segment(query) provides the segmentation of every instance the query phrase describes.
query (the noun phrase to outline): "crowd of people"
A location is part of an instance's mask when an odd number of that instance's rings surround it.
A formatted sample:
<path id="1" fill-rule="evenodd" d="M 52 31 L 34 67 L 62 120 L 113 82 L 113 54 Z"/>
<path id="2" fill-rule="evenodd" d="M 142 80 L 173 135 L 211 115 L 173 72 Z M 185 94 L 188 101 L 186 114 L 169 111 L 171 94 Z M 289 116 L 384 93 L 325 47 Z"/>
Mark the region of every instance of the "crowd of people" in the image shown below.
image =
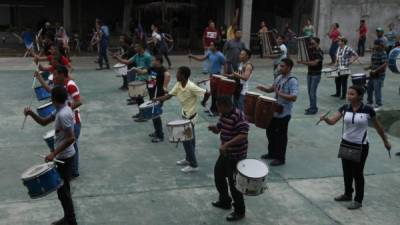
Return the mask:
<path id="1" fill-rule="evenodd" d="M 244 112 L 246 94 L 255 69 L 251 61 L 252 53 L 241 40 L 242 34 L 237 19 L 239 15 L 237 10 L 233 22 L 223 34 L 211 19 L 202 36 L 204 55 L 200 56 L 189 54 L 188 58 L 204 63 L 202 70 L 211 80 L 214 75 L 221 75 L 234 82 L 236 91 L 231 95 L 222 95 L 215 91 L 201 88 L 191 80 L 191 69 L 185 65 L 177 68 L 175 85 L 169 90 L 171 78 L 170 70 L 172 65 L 168 55 L 168 42 L 173 42 L 173 38 L 162 32 L 159 25 L 151 24 L 152 35 L 148 40 L 138 35 L 133 38 L 127 35 L 121 35 L 119 40 L 123 52 L 111 54 L 114 59 L 127 66 L 129 72 L 122 75 L 123 83 L 120 89 L 127 90 L 130 81 L 145 81 L 150 101 L 166 104 L 169 99 L 176 97 L 181 107 L 181 118 L 190 121 L 193 138 L 182 142 L 185 152 L 185 158 L 176 162 L 184 173 L 199 171 L 199 164 L 196 157 L 196 144 L 195 125 L 199 115 L 197 106 L 199 101 L 204 107 L 211 96 L 210 116 L 219 116 L 218 122 L 208 126 L 209 131 L 220 136 L 219 155 L 215 164 L 214 173 L 215 185 L 220 197 L 211 205 L 223 209 L 235 209 L 226 219 L 231 222 L 245 217 L 245 204 L 243 194 L 236 189 L 235 184 L 236 164 L 247 157 L 248 137 L 250 127 Z M 324 114 L 319 119 L 332 126 L 343 118 L 343 129 L 339 155 L 342 159 L 345 189 L 344 194 L 336 197 L 334 201 L 353 201 L 347 208 L 356 209 L 362 207 L 364 188 L 363 170 L 369 149 L 367 130 L 368 120 L 372 121 L 386 148 L 390 152 L 391 146 L 385 133 L 374 112 L 382 106 L 382 89 L 387 63 L 387 52 L 396 45 L 392 38 L 397 37 L 392 25 L 385 37 L 382 27 L 376 29 L 377 34 L 371 58 L 370 78 L 366 87 L 368 97 L 367 104 L 363 104 L 364 86 L 354 85 L 347 87 L 347 81 L 350 73 L 343 73 L 335 79 L 336 93 L 331 96 L 347 99 L 348 103 L 343 104 L 331 118 Z M 81 125 L 79 108 L 82 104 L 77 84 L 73 80 L 72 67 L 64 41 L 54 43 L 52 37 L 47 37 L 48 31 L 43 31 L 46 35 L 43 41 L 44 49 L 41 53 L 31 52 L 35 62 L 48 61 L 48 66 L 38 65 L 39 70 L 51 72 L 54 76 L 51 84 L 47 83 L 38 72 L 35 76 L 45 89 L 49 91 L 56 111 L 46 118 L 41 117 L 29 108 L 24 109 L 25 116 L 30 116 L 38 123 L 44 126 L 55 120 L 55 149 L 45 158 L 48 162 L 55 158 L 63 160 L 66 164 L 58 164 L 58 170 L 65 183 L 57 192 L 64 211 L 64 218 L 52 224 L 77 224 L 76 222 L 69 181 L 79 176 L 79 158 L 78 143 Z M 292 71 L 295 63 L 289 56 L 286 44 L 287 36 L 294 33 L 288 26 L 283 35 L 276 35 L 276 43 L 279 50 L 278 54 L 264 56 L 274 59 L 273 66 L 274 81 L 272 85 L 257 85 L 257 90 L 268 93 L 274 93 L 277 107 L 266 130 L 266 137 L 268 141 L 267 153 L 259 157 L 265 160 L 271 160 L 269 166 L 283 166 L 286 162 L 289 123 L 291 119 L 293 106 L 299 95 L 299 80 Z M 308 20 L 302 31 L 304 36 L 310 37 L 308 45 L 309 51 L 309 61 L 300 60 L 296 63 L 308 66 L 307 79 L 307 87 L 309 99 L 309 106 L 305 111 L 306 116 L 318 113 L 317 90 L 322 74 L 324 55 L 310 20 Z M 365 21 L 361 20 L 359 31 L 360 37 L 357 52 L 348 46 L 347 39 L 340 34 L 339 24 L 335 23 L 328 34 L 332 42 L 330 50 L 331 65 L 340 68 L 348 69 L 359 57 L 364 55 L 367 30 Z M 101 20 L 97 19 L 93 42 L 98 47 L 98 69 L 109 69 L 109 29 Z M 149 136 L 153 143 L 165 141 L 161 115 L 151 119 L 155 130 Z M 140 105 L 145 102 L 144 96 L 128 98 L 128 105 Z M 359 155 L 348 157 L 348 149 L 361 149 Z M 140 112 L 132 117 L 138 122 L 147 121 Z M 260 36 L 269 31 L 264 21 L 261 25 Z M 352 198 L 354 179 L 356 195 Z M 163 65 L 165 57 L 168 67 Z"/>

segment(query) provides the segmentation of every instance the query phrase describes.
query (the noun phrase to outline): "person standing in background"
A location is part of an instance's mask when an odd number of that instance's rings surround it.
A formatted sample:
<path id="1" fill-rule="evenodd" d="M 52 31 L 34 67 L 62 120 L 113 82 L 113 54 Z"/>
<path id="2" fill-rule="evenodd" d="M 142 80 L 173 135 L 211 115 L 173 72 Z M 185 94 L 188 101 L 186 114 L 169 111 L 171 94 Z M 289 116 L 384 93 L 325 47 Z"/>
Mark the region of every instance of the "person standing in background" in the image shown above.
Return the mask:
<path id="1" fill-rule="evenodd" d="M 339 25 L 338 23 L 334 23 L 328 33 L 328 35 L 331 40 L 331 44 L 329 52 L 331 59 L 331 64 L 329 65 L 334 65 L 336 62 L 336 58 L 337 52 L 339 45 L 339 39 L 341 35 L 340 31 L 339 30 Z"/>
<path id="2" fill-rule="evenodd" d="M 394 23 L 390 23 L 388 27 L 389 29 L 389 30 L 385 35 L 385 36 L 387 39 L 387 43 L 386 50 L 387 54 L 396 46 L 396 42 L 397 40 L 398 34 L 394 29 Z"/>
<path id="3" fill-rule="evenodd" d="M 205 28 L 203 34 L 203 39 L 204 55 L 208 55 L 209 51 L 210 43 L 212 42 L 216 44 L 219 38 L 219 34 L 218 31 L 215 27 L 215 23 L 211 20 L 209 20 L 208 27 Z M 206 61 L 203 61 L 203 74 L 208 74 L 209 67 L 209 63 L 208 60 L 204 60 Z"/>
<path id="4" fill-rule="evenodd" d="M 365 46 L 368 29 L 366 24 L 365 20 L 360 20 L 360 24 L 359 29 L 357 29 L 359 37 L 358 41 L 358 45 L 357 52 L 360 57 L 363 57 L 365 52 Z"/>

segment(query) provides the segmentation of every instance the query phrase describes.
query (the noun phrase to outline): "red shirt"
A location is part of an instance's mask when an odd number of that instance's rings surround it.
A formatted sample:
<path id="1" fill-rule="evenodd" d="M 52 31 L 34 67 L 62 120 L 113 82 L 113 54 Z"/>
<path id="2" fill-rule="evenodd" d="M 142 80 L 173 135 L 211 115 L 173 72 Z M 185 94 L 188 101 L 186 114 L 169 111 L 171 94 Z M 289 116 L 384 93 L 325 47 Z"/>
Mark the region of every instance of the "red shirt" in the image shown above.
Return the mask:
<path id="1" fill-rule="evenodd" d="M 359 30 L 359 37 L 366 37 L 366 35 L 368 31 L 368 29 L 366 25 L 364 24 L 365 25 L 360 25 Z"/>
<path id="2" fill-rule="evenodd" d="M 214 28 L 206 27 L 203 33 L 203 41 L 204 47 L 209 47 L 211 42 L 215 42 L 214 43 L 218 40 L 219 35 L 218 30 Z"/>
<path id="3" fill-rule="evenodd" d="M 47 58 L 50 64 L 50 68 L 49 66 L 48 70 L 50 73 L 54 73 L 55 67 L 56 66 L 52 64 L 53 58 L 54 56 L 53 55 L 49 55 Z M 65 66 L 69 64 L 70 63 L 68 59 L 66 57 L 62 56 L 61 55 L 60 62 L 61 64 Z"/>
<path id="4" fill-rule="evenodd" d="M 69 79 L 65 81 L 64 85 L 67 90 L 68 94 L 68 104 L 71 108 L 73 101 L 73 100 L 80 101 L 80 94 L 79 89 L 75 82 L 72 80 Z M 81 121 L 79 109 L 80 108 L 76 108 L 75 110 L 74 108 L 75 118 L 75 122 L 80 125 Z"/>
<path id="5" fill-rule="evenodd" d="M 341 34 L 340 33 L 338 29 L 336 29 L 332 30 L 329 34 L 329 36 L 332 41 L 332 42 L 336 42 L 338 41 Z"/>

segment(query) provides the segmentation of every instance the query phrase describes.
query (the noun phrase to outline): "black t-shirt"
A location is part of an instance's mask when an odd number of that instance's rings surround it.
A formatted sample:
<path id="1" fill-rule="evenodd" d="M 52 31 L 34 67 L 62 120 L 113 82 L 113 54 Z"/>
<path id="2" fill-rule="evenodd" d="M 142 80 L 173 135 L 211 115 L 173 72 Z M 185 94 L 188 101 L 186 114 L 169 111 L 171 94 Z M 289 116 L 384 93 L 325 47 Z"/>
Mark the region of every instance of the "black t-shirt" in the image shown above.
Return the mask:
<path id="1" fill-rule="evenodd" d="M 155 88 L 157 88 L 157 92 L 156 97 L 159 97 L 164 95 L 165 93 L 163 88 L 165 75 L 164 77 L 164 75 L 166 71 L 165 67 L 162 66 L 158 68 L 154 67 L 149 68 L 148 72 L 149 76 L 149 77 L 147 85 L 149 93 L 150 98 L 154 98 Z"/>
<path id="2" fill-rule="evenodd" d="M 318 64 L 314 66 L 308 66 L 308 74 L 311 75 L 320 75 L 323 66 L 323 62 L 324 54 L 323 52 L 320 48 L 316 50 L 312 49 L 309 56 L 310 60 L 310 61 L 319 60 Z"/>

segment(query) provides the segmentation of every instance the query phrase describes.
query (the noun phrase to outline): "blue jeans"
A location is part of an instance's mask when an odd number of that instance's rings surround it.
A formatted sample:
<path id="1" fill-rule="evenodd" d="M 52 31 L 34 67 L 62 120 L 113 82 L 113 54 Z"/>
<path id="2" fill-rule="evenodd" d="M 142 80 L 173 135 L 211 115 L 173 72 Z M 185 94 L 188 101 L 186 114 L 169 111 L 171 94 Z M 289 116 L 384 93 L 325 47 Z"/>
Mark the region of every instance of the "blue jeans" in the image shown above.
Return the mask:
<path id="1" fill-rule="evenodd" d="M 209 71 L 209 60 L 207 59 L 203 61 L 203 72 L 204 72 L 208 73 Z M 209 51 L 208 49 L 204 51 L 204 55 L 206 55 L 210 52 Z"/>
<path id="2" fill-rule="evenodd" d="M 188 141 L 183 141 L 183 146 L 186 154 L 186 158 L 184 159 L 189 162 L 191 167 L 196 167 L 198 166 L 195 153 L 195 131 L 193 123 L 192 125 L 193 139 Z"/>
<path id="3" fill-rule="evenodd" d="M 317 89 L 321 79 L 321 75 L 308 75 L 307 78 L 307 86 L 310 104 L 310 108 L 309 106 L 310 111 L 315 112 L 319 111 L 318 110 L 317 103 Z"/>
<path id="4" fill-rule="evenodd" d="M 336 60 L 336 56 L 339 45 L 338 46 L 338 41 L 334 42 L 331 43 L 333 44 L 331 44 L 329 52 L 332 62 L 335 62 Z"/>
<path id="5" fill-rule="evenodd" d="M 375 96 L 375 102 L 378 106 L 382 106 L 382 90 L 383 84 L 385 77 L 385 75 L 382 75 L 378 78 L 371 79 L 368 81 L 367 88 L 367 96 L 368 94 L 367 100 L 368 104 L 373 104 L 373 93 Z"/>
<path id="6" fill-rule="evenodd" d="M 76 123 L 75 125 L 74 123 L 74 128 L 75 140 L 74 147 L 76 152 L 74 156 L 73 157 L 72 175 L 75 176 L 79 176 L 79 150 L 78 146 L 79 144 L 79 140 L 81 128 L 81 123 Z"/>
<path id="7" fill-rule="evenodd" d="M 243 111 L 244 105 L 244 99 L 245 95 L 239 94 L 241 95 L 237 98 L 234 98 L 234 103 L 233 101 L 234 106 L 242 111 Z"/>
<path id="8" fill-rule="evenodd" d="M 103 60 L 104 60 L 107 67 L 109 67 L 109 63 L 107 53 L 108 45 L 100 45 L 99 53 L 98 58 L 98 62 L 101 69 L 103 65 Z"/>

